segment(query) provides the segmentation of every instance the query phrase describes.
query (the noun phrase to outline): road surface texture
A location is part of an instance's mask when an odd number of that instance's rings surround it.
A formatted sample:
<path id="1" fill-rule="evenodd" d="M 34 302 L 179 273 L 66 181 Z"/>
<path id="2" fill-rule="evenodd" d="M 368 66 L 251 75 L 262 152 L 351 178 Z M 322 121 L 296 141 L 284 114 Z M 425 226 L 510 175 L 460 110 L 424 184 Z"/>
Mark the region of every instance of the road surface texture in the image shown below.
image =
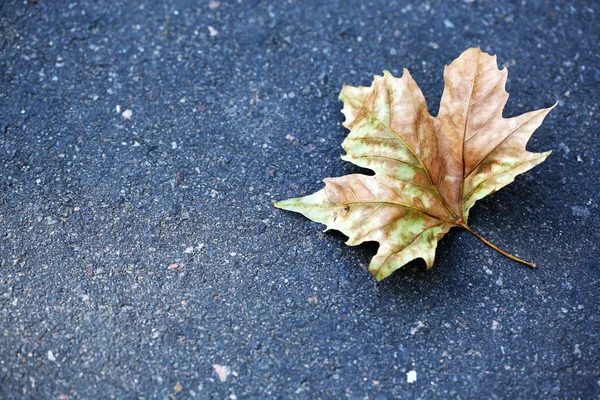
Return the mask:
<path id="1" fill-rule="evenodd" d="M 600 270 L 599 3 L 595 1 L 234 1 L 21 1 L 4 0 L 0 10 L 0 398 L 61 399 L 298 398 L 302 399 L 595 398 L 600 397 Z M 406 66 L 422 88 L 434 116 L 440 104 L 444 66 L 473 45 L 498 56 L 499 65 L 509 67 L 507 117 L 559 103 L 527 145 L 533 151 L 555 150 L 548 160 L 501 191 L 477 203 L 471 213 L 470 225 L 498 246 L 539 265 L 534 271 L 501 256 L 464 230 L 452 230 L 438 245 L 436 266 L 428 272 L 419 259 L 379 284 L 363 269 L 377 250 L 375 244 L 347 248 L 340 233 L 322 233 L 322 227 L 297 214 L 274 209 L 272 202 L 320 190 L 323 178 L 361 171 L 339 158 L 346 131 L 337 97 L 342 84 L 367 85 L 386 68 L 398 77 Z"/>

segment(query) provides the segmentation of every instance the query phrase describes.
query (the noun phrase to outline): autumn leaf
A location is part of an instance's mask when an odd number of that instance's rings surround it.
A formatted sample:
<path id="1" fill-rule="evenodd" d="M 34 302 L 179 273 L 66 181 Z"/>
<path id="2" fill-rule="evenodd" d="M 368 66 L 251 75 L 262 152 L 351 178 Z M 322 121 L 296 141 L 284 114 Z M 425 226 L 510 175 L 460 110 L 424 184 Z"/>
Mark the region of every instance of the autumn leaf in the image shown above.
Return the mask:
<path id="1" fill-rule="evenodd" d="M 422 258 L 429 269 L 433 266 L 437 242 L 453 227 L 462 227 L 491 247 L 513 260 L 535 267 L 533 263 L 526 262 L 500 249 L 475 232 L 467 223 L 470 210 L 477 201 L 514 181 L 514 177 L 544 161 L 551 152 L 533 153 L 525 150 L 528 140 L 554 106 L 510 118 L 503 118 L 502 112 L 509 96 L 505 89 L 507 70 L 497 68 L 496 57 L 471 47 L 444 69 L 445 85 L 437 118 L 430 115 L 422 92 L 406 68 L 401 78 L 395 78 L 386 70 L 383 76 L 376 76 L 371 87 L 355 87 L 344 85 L 339 98 L 345 103 L 342 111 L 346 118 L 344 125 L 351 132 L 341 145 L 347 153 L 341 158 L 376 173 L 372 176 L 357 174 L 325 179 L 325 188 L 309 196 L 277 202 L 276 207 L 301 213 L 311 220 L 327 225 L 327 230 L 335 229 L 348 236 L 347 245 L 353 246 L 368 241 L 380 242 L 379 250 L 369 264 L 369 270 L 377 280 L 383 279 L 413 259 Z"/>

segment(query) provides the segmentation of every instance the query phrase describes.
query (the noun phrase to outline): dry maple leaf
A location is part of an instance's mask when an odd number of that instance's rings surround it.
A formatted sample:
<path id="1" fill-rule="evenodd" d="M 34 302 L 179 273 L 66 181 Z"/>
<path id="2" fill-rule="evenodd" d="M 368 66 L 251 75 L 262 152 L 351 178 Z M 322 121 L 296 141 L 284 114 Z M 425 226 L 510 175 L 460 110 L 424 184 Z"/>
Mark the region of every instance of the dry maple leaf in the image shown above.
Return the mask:
<path id="1" fill-rule="evenodd" d="M 445 85 L 438 115 L 435 119 L 429 114 L 424 96 L 406 68 L 401 78 L 395 78 L 386 70 L 383 76 L 376 76 L 371 87 L 344 86 L 339 97 L 344 103 L 345 127 L 351 131 L 341 146 L 348 152 L 341 158 L 374 171 L 374 176 L 357 174 L 325 179 L 326 188 L 309 196 L 278 202 L 276 207 L 301 213 L 310 219 L 342 232 L 349 238 L 346 244 L 352 246 L 367 241 L 380 242 L 379 250 L 369 264 L 369 270 L 377 280 L 383 279 L 413 259 L 422 258 L 430 269 L 433 265 L 437 243 L 453 226 L 465 228 L 488 245 L 511 259 L 532 266 L 536 266 L 499 249 L 470 228 L 467 223 L 469 211 L 476 201 L 513 182 L 515 177 L 544 161 L 551 152 L 535 153 L 525 151 L 526 143 L 553 107 L 531 112 L 512 118 L 502 118 L 502 110 L 509 96 L 505 89 L 507 69 L 497 70 L 496 57 L 471 47 L 444 70 Z"/>

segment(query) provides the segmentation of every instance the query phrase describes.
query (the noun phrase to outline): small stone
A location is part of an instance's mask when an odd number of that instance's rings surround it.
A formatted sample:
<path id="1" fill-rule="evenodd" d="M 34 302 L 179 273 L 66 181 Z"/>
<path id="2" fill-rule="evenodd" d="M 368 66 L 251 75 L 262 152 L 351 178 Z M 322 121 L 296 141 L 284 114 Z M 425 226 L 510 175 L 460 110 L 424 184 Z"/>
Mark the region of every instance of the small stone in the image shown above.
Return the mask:
<path id="1" fill-rule="evenodd" d="M 585 85 L 594 86 L 600 84 L 600 70 L 592 67 L 593 68 L 588 68 L 584 71 L 583 76 L 583 80 Z"/>
<path id="2" fill-rule="evenodd" d="M 182 391 L 183 389 L 183 388 L 182 384 L 178 381 L 176 385 L 174 387 L 175 392 L 178 393 Z"/>
<path id="3" fill-rule="evenodd" d="M 590 211 L 587 207 L 581 206 L 574 206 L 570 208 L 572 208 L 572 212 L 573 216 L 574 216 L 582 218 L 587 218 L 591 216 L 591 212 Z"/>
<path id="4" fill-rule="evenodd" d="M 415 370 L 411 370 L 406 374 L 407 376 L 407 381 L 408 383 L 412 383 L 416 382 L 417 378 L 417 373 Z"/>
<path id="5" fill-rule="evenodd" d="M 122 115 L 124 119 L 129 120 L 132 118 L 132 110 L 128 109 L 127 109 L 123 111 Z"/>
<path id="6" fill-rule="evenodd" d="M 56 360 L 56 359 L 52 351 L 50 349 L 47 353 L 47 357 L 49 361 L 55 362 Z"/>
<path id="7" fill-rule="evenodd" d="M 208 26 L 209 33 L 211 37 L 214 37 L 218 35 L 219 33 L 214 27 L 210 26 Z"/>
<path id="8" fill-rule="evenodd" d="M 414 336 L 419 330 L 425 327 L 425 326 L 422 321 L 418 321 L 417 324 L 417 326 L 411 329 L 410 333 Z"/>
<path id="9" fill-rule="evenodd" d="M 446 19 L 442 22 L 444 22 L 445 27 L 451 29 L 455 27 L 455 26 L 450 20 Z"/>
<path id="10" fill-rule="evenodd" d="M 256 226 L 255 231 L 257 234 L 261 234 L 265 232 L 267 228 L 267 225 L 265 223 L 261 222 Z"/>
<path id="11" fill-rule="evenodd" d="M 575 355 L 579 358 L 581 358 L 582 354 L 581 349 L 580 351 L 580 346 L 579 344 L 575 344 L 574 348 L 574 352 L 572 353 Z"/>
<path id="12" fill-rule="evenodd" d="M 563 152 L 564 156 L 567 157 L 570 151 L 570 149 L 565 143 L 561 142 L 558 147 L 559 151 Z"/>
<path id="13" fill-rule="evenodd" d="M 168 266 L 167 271 L 183 268 L 185 265 L 182 263 L 176 263 Z"/>
<path id="14" fill-rule="evenodd" d="M 225 383 L 227 379 L 230 374 L 231 374 L 231 370 L 229 366 L 224 366 L 217 364 L 213 364 L 213 367 L 218 376 L 220 381 Z"/>

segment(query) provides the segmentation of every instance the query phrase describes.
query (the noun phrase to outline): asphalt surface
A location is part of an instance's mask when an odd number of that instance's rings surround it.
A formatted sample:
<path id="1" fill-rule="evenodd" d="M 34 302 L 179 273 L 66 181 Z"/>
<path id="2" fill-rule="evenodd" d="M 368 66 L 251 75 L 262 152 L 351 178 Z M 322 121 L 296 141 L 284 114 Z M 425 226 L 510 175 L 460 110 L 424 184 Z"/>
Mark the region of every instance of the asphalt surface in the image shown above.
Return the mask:
<path id="1" fill-rule="evenodd" d="M 589 399 L 600 397 L 600 266 L 599 3 L 595 1 L 486 2 L 482 1 L 220 1 L 4 1 L 0 5 L 0 398 L 65 399 L 112 398 L 308 398 L 390 399 L 395 398 Z M 535 272 L 504 258 L 464 231 L 453 230 L 439 243 L 436 266 L 428 272 L 418 260 L 379 284 L 363 269 L 377 250 L 375 245 L 345 247 L 343 234 L 321 233 L 323 227 L 296 214 L 274 209 L 272 202 L 320 190 L 322 178 L 360 171 L 339 158 L 345 134 L 337 95 L 343 83 L 368 85 L 384 68 L 397 75 L 409 67 L 435 114 L 441 97 L 443 67 L 472 45 L 498 56 L 499 64 L 509 66 L 507 117 L 560 102 L 528 144 L 531 151 L 555 150 L 548 160 L 503 190 L 477 203 L 471 213 L 470 224 L 495 244 L 540 266 Z M 408 372 L 416 371 L 416 382 L 408 382 Z"/>

